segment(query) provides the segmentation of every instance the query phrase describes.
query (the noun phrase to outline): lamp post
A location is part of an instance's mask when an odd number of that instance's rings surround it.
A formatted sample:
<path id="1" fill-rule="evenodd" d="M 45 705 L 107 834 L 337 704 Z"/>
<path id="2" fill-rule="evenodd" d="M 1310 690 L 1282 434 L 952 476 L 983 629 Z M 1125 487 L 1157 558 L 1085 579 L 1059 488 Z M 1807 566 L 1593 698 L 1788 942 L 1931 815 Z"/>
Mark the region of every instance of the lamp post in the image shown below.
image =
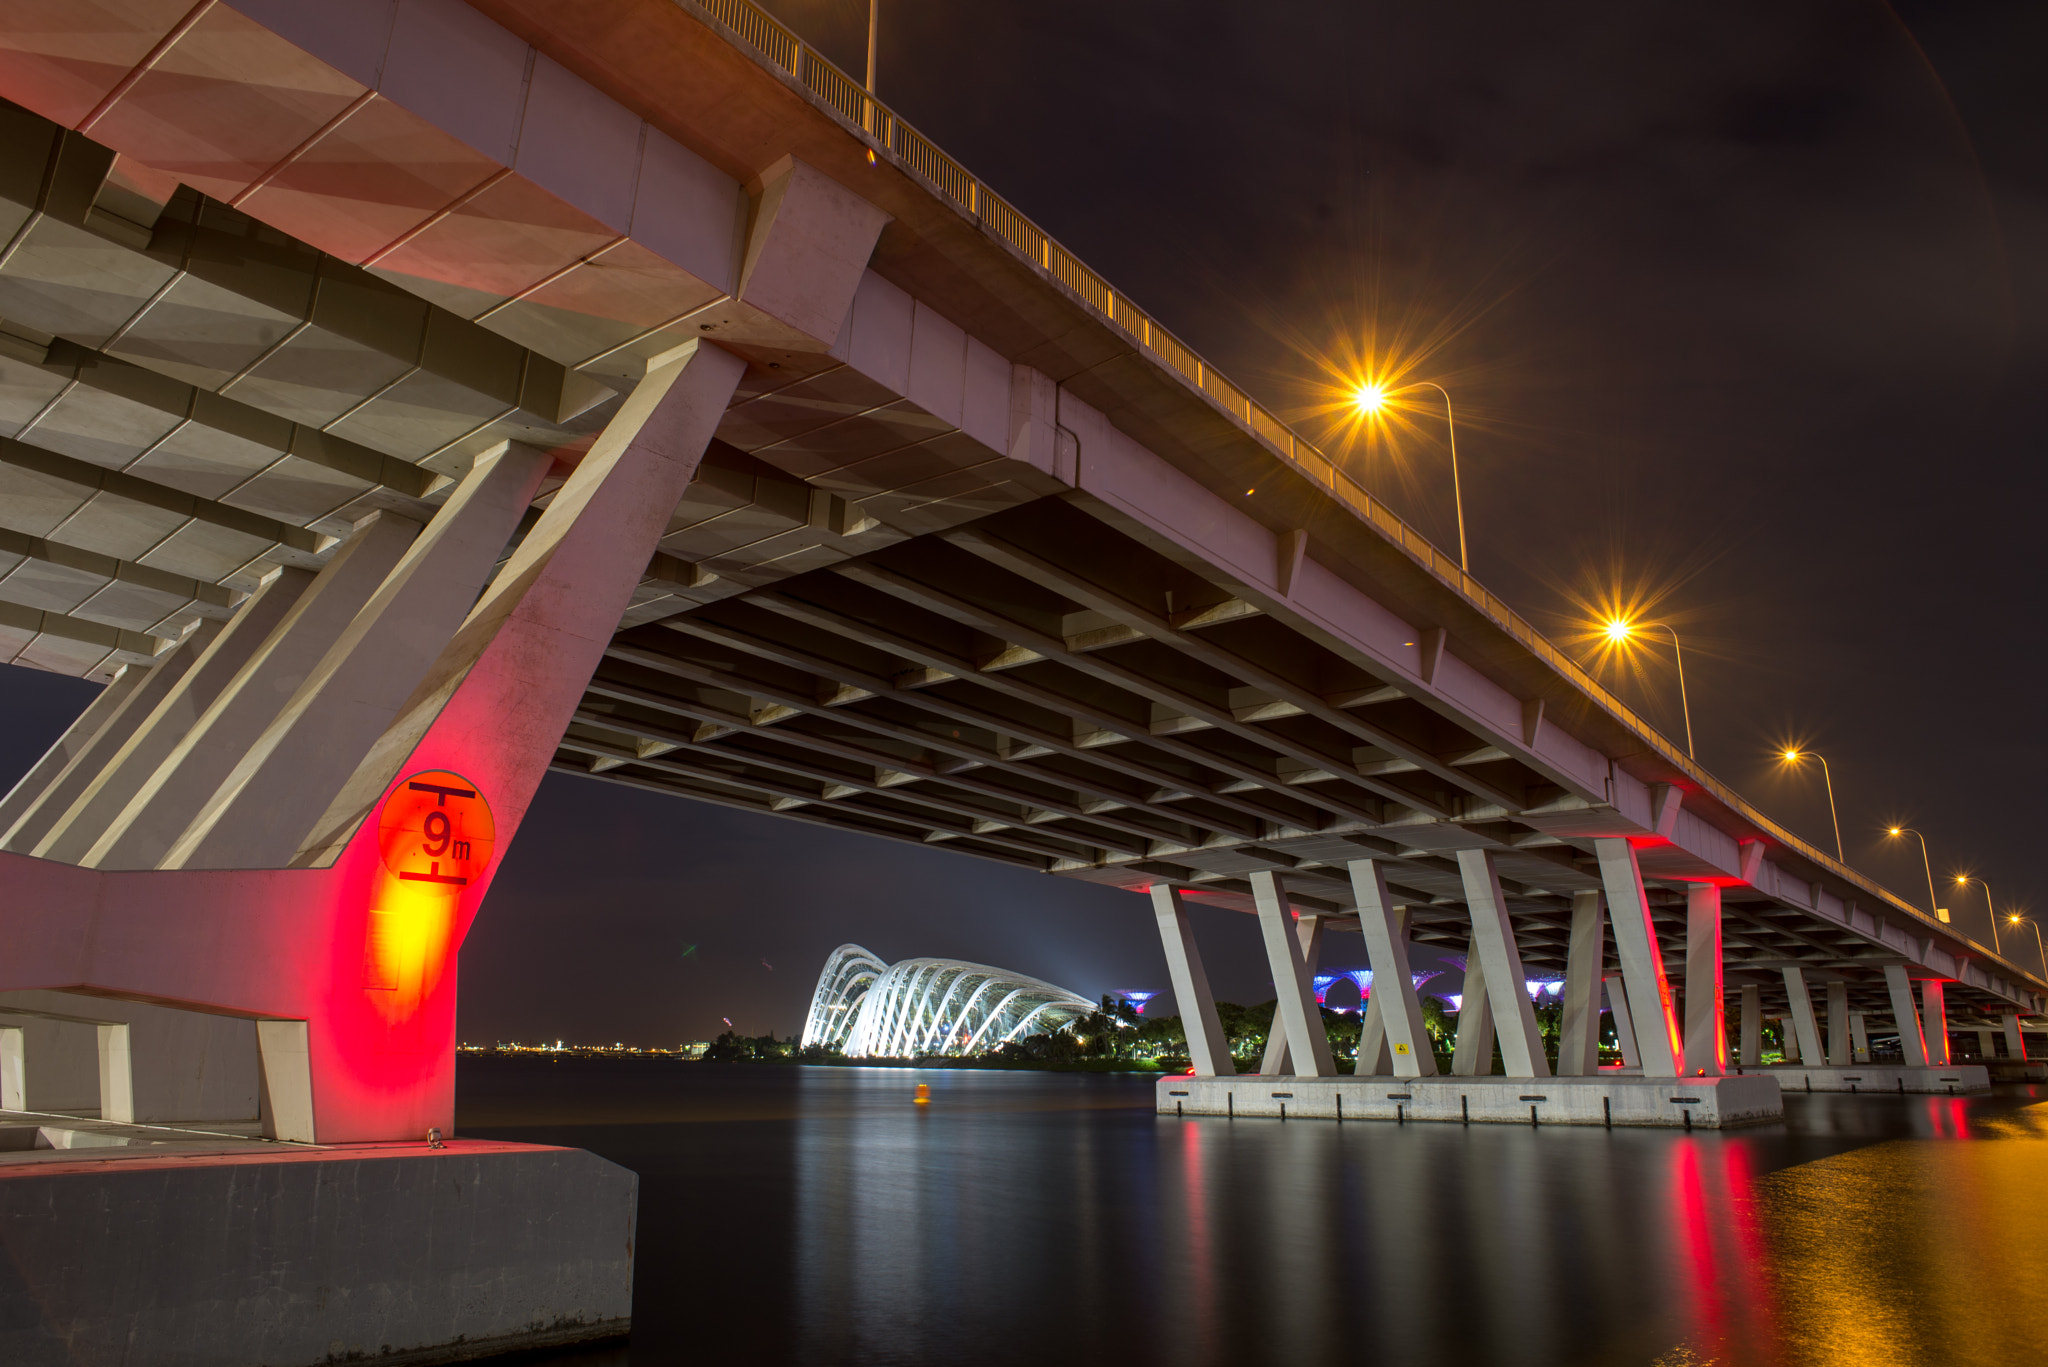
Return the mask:
<path id="1" fill-rule="evenodd" d="M 1945 923 L 1950 921 L 1945 909 L 1939 907 L 1934 888 L 1926 842 L 1923 834 L 1912 828 L 1895 826 L 1888 828 L 1888 836 L 1896 838 L 1904 834 L 1912 834 L 1919 840 L 1923 855 L 1923 867 L 1926 874 L 1931 909 L 1940 921 Z"/>
<path id="2" fill-rule="evenodd" d="M 1810 751 L 1803 752 L 1796 748 L 1789 748 L 1782 753 L 1782 758 L 1786 763 L 1796 764 L 1806 757 L 1818 760 L 1822 766 L 1830 808 L 1831 820 L 1837 845 L 1838 862 L 1846 864 L 1829 769 L 1825 757 Z"/>
<path id="3" fill-rule="evenodd" d="M 1621 644 L 1630 641 L 1637 632 L 1660 629 L 1667 633 L 1673 646 L 1681 695 L 1681 704 L 1686 736 L 1686 748 L 1689 759 L 1696 758 L 1682 658 L 1682 651 L 1677 633 L 1667 624 L 1660 622 L 1633 622 L 1617 617 L 1609 620 L 1603 628 L 1610 643 Z"/>
<path id="4" fill-rule="evenodd" d="M 2048 948 L 2044 948 L 2038 923 L 2031 918 L 2026 918 L 2012 912 L 2007 919 L 2009 924 L 2027 924 L 2033 929 L 2037 942 L 2037 954 L 2044 976 L 2048 976 Z"/>
<path id="5" fill-rule="evenodd" d="M 1391 390 L 1377 383 L 1361 384 L 1353 393 L 1354 404 L 1362 414 L 1372 415 L 1381 412 L 1394 395 L 1404 390 L 1425 387 L 1435 389 L 1442 398 L 1445 406 L 1449 455 L 1454 488 L 1454 504 L 1460 552 L 1461 573 L 1469 574 L 1469 561 L 1462 505 L 1462 491 L 1455 444 L 1455 428 L 1451 397 L 1442 385 L 1429 381 L 1419 381 L 1405 386 L 1400 390 Z"/>
<path id="6" fill-rule="evenodd" d="M 1987 882 L 1980 878 L 1965 874 L 1955 875 L 1955 881 L 1958 887 L 1966 890 L 1968 885 L 1973 881 L 1982 887 L 1986 895 L 1987 915 L 1990 919 L 1994 940 L 1994 951 L 2002 956 L 1998 928 L 1998 919 L 1996 914 L 1991 891 Z"/>

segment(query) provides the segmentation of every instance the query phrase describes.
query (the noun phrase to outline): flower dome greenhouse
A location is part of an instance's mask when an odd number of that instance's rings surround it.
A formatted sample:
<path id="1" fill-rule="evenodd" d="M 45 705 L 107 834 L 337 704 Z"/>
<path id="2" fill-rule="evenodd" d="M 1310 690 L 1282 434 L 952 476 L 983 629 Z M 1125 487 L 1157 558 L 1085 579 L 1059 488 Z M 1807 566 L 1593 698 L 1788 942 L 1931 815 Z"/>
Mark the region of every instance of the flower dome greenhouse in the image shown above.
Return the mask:
<path id="1" fill-rule="evenodd" d="M 803 1047 L 833 1047 L 851 1057 L 898 1057 L 975 1054 L 1033 1035 L 1055 1031 L 1098 1009 L 1089 999 L 1046 982 L 985 965 L 945 959 L 912 959 L 889 965 L 859 945 L 846 944 L 833 951 L 820 974 L 802 1038 Z"/>

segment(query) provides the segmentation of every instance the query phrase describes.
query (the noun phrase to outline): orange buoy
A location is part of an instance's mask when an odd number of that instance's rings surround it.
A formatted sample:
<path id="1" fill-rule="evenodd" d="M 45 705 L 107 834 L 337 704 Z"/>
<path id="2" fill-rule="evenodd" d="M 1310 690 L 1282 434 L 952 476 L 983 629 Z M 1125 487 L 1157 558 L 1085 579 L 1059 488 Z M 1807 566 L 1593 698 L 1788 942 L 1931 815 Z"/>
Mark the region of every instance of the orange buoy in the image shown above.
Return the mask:
<path id="1" fill-rule="evenodd" d="M 930 1085 L 925 1083 L 918 1083 L 915 1090 L 914 1104 L 921 1105 L 928 1105 L 930 1101 Z"/>

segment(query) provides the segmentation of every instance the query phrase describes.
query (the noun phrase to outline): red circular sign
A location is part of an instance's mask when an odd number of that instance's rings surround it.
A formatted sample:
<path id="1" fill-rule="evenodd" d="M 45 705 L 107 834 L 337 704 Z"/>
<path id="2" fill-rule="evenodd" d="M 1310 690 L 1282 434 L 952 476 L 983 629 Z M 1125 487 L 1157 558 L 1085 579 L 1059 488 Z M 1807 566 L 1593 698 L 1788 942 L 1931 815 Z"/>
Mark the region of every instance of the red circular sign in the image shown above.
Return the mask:
<path id="1" fill-rule="evenodd" d="M 379 845 L 385 867 L 401 881 L 420 885 L 423 890 L 458 891 L 481 878 L 490 865 L 494 848 L 494 823 L 488 804 L 470 781 L 447 771 L 423 771 L 400 781 L 386 800 L 379 820 Z"/>

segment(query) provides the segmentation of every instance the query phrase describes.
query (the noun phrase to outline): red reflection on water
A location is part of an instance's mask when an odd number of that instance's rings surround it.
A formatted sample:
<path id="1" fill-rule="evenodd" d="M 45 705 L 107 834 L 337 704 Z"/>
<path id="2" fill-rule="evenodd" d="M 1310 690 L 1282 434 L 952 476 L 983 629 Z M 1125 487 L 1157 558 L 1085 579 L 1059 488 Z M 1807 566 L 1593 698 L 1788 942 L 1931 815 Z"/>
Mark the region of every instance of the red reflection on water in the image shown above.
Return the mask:
<path id="1" fill-rule="evenodd" d="M 1768 1281 L 1768 1254 L 1755 1219 L 1756 1177 L 1747 1147 L 1718 1138 L 1688 1137 L 1673 1139 L 1667 1192 L 1671 1250 L 1692 1347 L 1711 1356 L 1732 1348 L 1744 1362 L 1770 1363 L 1778 1360 Z"/>
<path id="2" fill-rule="evenodd" d="M 1214 1285 L 1215 1267 L 1204 1170 L 1203 1127 L 1200 1122 L 1180 1124 L 1183 1151 L 1181 1166 L 1187 1223 L 1187 1259 L 1193 1304 L 1184 1308 L 1191 1311 L 1197 1331 L 1197 1342 L 1205 1345 L 1213 1340 L 1216 1297 Z"/>
<path id="3" fill-rule="evenodd" d="M 1956 1139 L 1969 1139 L 1973 1137 L 1968 1124 L 1968 1104 L 1962 1097 L 1930 1097 L 1926 1099 L 1927 1132 L 1934 1137 Z"/>

